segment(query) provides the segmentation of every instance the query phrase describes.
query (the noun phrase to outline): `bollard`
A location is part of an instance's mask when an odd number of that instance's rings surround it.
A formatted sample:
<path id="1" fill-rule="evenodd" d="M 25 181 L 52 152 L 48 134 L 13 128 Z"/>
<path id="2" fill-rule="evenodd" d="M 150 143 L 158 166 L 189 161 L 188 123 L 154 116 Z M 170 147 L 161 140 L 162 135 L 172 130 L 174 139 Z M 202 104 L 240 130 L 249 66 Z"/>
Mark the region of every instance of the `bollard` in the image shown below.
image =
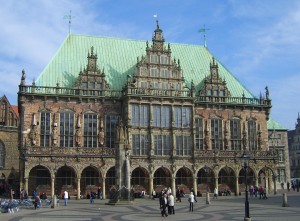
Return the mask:
<path id="1" fill-rule="evenodd" d="M 287 194 L 285 193 L 283 193 L 283 202 L 282 207 L 288 207 L 287 200 Z"/>
<path id="2" fill-rule="evenodd" d="M 210 202 L 210 197 L 209 192 L 206 192 L 206 204 L 208 204 L 209 206 Z"/>

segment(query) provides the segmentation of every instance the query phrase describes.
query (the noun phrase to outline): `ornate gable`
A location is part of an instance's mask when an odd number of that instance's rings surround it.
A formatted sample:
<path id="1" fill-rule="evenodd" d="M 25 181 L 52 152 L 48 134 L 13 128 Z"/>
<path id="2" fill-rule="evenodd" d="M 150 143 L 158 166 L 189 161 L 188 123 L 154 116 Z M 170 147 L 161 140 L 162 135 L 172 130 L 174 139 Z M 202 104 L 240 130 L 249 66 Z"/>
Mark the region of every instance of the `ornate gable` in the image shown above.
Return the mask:
<path id="1" fill-rule="evenodd" d="M 80 71 L 79 76 L 74 86 L 80 88 L 80 89 L 91 90 L 98 90 L 102 91 L 108 89 L 109 89 L 109 85 L 107 83 L 105 79 L 105 75 L 104 70 L 99 70 L 97 66 L 97 56 L 98 55 L 94 54 L 94 49 L 95 48 L 91 47 L 91 55 L 89 52 L 87 57 L 88 61 L 87 67 Z"/>
<path id="2" fill-rule="evenodd" d="M 148 41 L 146 43 L 146 57 L 142 56 L 141 61 L 138 57 L 135 72 L 132 79 L 128 76 L 127 88 L 137 88 L 139 93 L 147 94 L 164 95 L 166 96 L 173 95 L 172 91 L 177 92 L 183 92 L 185 88 L 185 84 L 182 71 L 179 60 L 177 61 L 171 57 L 171 51 L 170 44 L 166 47 L 164 44 L 164 38 L 161 30 L 157 20 L 157 27 L 154 31 L 154 34 L 152 38 L 152 44 L 150 47 Z M 181 94 L 182 93 L 178 93 L 174 96 Z"/>
<path id="3" fill-rule="evenodd" d="M 204 96 L 221 97 L 231 97 L 230 92 L 227 87 L 226 85 L 226 81 L 222 79 L 219 75 L 218 64 L 216 63 L 214 57 L 212 63 L 210 63 L 210 75 L 204 79 L 204 84 L 200 91 L 200 96 Z"/>

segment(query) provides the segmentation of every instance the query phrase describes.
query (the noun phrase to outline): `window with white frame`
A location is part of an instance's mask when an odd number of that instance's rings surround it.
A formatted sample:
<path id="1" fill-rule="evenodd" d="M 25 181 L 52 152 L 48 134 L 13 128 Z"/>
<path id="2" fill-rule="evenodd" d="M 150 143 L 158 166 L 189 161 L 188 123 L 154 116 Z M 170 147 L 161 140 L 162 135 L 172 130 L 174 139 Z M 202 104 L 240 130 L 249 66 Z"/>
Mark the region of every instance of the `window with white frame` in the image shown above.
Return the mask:
<path id="1" fill-rule="evenodd" d="M 149 150 L 149 135 L 147 134 L 132 134 L 132 155 L 139 156 L 143 155 L 147 155 Z"/>
<path id="2" fill-rule="evenodd" d="M 180 136 L 176 136 L 176 155 L 179 156 L 190 156 L 191 154 L 191 136 L 183 135 L 178 135 Z"/>
<path id="3" fill-rule="evenodd" d="M 93 113 L 87 113 L 85 114 L 84 115 L 84 147 L 95 148 L 98 146 L 98 141 L 97 137 L 98 133 L 97 120 L 97 114 Z"/>
<path id="4" fill-rule="evenodd" d="M 142 105 L 136 104 L 132 104 L 131 107 L 131 123 L 133 127 L 148 127 L 149 125 L 149 105 L 140 104 Z"/>
<path id="5" fill-rule="evenodd" d="M 159 77 L 158 74 L 158 69 L 156 68 L 150 68 L 150 76 L 153 77 Z"/>
<path id="6" fill-rule="evenodd" d="M 170 135 L 154 135 L 154 155 L 164 156 L 170 156 L 171 152 L 171 150 L 170 146 L 171 146 L 170 140 Z"/>
<path id="7" fill-rule="evenodd" d="M 169 60 L 168 56 L 164 55 L 161 55 L 160 58 L 160 63 L 163 64 L 167 64 L 165 65 L 169 64 Z"/>
<path id="8" fill-rule="evenodd" d="M 60 147 L 73 147 L 74 145 L 74 113 L 70 111 L 66 111 L 61 113 L 60 114 Z"/>
<path id="9" fill-rule="evenodd" d="M 203 118 L 195 118 L 195 143 L 196 149 L 201 150 L 205 149 L 204 148 L 204 143 L 203 126 Z"/>
<path id="10" fill-rule="evenodd" d="M 214 118 L 215 119 L 211 119 L 211 135 L 212 149 L 215 150 L 223 150 L 223 142 L 222 125 L 222 119 Z"/>
<path id="11" fill-rule="evenodd" d="M 40 146 L 45 147 L 49 147 L 50 145 L 50 134 L 51 136 L 50 127 L 50 112 L 44 111 L 43 110 L 40 114 L 41 121 L 40 126 Z"/>
<path id="12" fill-rule="evenodd" d="M 158 62 L 158 56 L 155 54 L 151 54 L 150 57 L 150 63 L 152 63 L 157 64 Z"/>

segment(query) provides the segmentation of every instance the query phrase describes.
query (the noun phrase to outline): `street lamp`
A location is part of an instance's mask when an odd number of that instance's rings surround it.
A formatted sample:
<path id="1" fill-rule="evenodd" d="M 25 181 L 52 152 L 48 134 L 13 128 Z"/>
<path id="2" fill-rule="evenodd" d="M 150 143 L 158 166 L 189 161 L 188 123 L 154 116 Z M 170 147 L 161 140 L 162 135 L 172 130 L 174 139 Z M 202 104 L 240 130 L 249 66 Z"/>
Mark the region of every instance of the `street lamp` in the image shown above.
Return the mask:
<path id="1" fill-rule="evenodd" d="M 210 204 L 209 192 L 208 183 L 208 176 L 209 168 L 207 166 L 206 164 L 204 169 L 206 174 L 207 180 L 207 185 L 206 200 L 206 204 Z"/>
<path id="2" fill-rule="evenodd" d="M 244 152 L 241 158 L 242 158 L 243 166 L 245 173 L 245 187 L 246 185 L 245 192 L 245 214 L 244 221 L 251 221 L 251 219 L 249 213 L 249 207 L 248 194 L 247 177 L 247 172 L 249 165 L 249 159 L 250 159 L 249 155 L 248 155 Z"/>

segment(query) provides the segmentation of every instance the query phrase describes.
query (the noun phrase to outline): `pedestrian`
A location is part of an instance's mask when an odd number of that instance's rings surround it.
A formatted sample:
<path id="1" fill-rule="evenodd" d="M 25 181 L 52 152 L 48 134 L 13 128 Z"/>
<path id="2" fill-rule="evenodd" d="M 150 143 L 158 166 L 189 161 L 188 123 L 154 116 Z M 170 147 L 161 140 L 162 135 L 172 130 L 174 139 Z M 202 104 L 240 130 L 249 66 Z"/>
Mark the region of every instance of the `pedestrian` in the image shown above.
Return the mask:
<path id="1" fill-rule="evenodd" d="M 164 216 L 167 217 L 168 215 L 166 210 L 168 205 L 167 194 L 164 194 L 161 200 L 161 214 L 164 218 Z"/>
<path id="2" fill-rule="evenodd" d="M 265 194 L 267 194 L 266 191 L 266 187 L 264 187 L 263 190 L 263 199 L 268 199 L 267 195 Z"/>
<path id="3" fill-rule="evenodd" d="M 67 206 L 68 202 L 69 196 L 68 192 L 65 190 L 63 195 L 65 206 Z"/>
<path id="4" fill-rule="evenodd" d="M 95 192 L 91 191 L 90 192 L 90 203 L 91 205 L 94 204 Z"/>
<path id="5" fill-rule="evenodd" d="M 38 195 L 36 195 L 34 199 L 34 208 L 36 209 L 40 207 L 40 199 Z"/>
<path id="6" fill-rule="evenodd" d="M 97 194 L 97 198 L 100 199 L 102 198 L 99 196 L 103 195 L 101 193 L 101 187 L 98 187 Z"/>
<path id="7" fill-rule="evenodd" d="M 289 192 L 290 190 L 290 184 L 291 183 L 287 182 L 287 188 Z"/>
<path id="8" fill-rule="evenodd" d="M 174 203 L 175 199 L 174 201 L 174 195 L 173 197 L 172 193 L 170 193 L 168 199 L 168 214 L 170 215 L 171 214 L 175 214 L 174 206 L 175 202 Z"/>
<path id="9" fill-rule="evenodd" d="M 152 196 L 153 201 L 156 197 L 156 192 L 153 188 L 152 195 Z"/>
<path id="10" fill-rule="evenodd" d="M 218 195 L 218 190 L 215 186 L 214 191 L 213 199 L 217 198 L 215 199 L 217 199 Z"/>
<path id="11" fill-rule="evenodd" d="M 193 207 L 195 202 L 197 202 L 197 201 L 194 194 L 192 193 L 194 192 L 191 192 L 189 197 L 188 200 L 190 205 L 189 210 L 191 212 L 193 212 Z"/>
<path id="12" fill-rule="evenodd" d="M 258 190 L 260 198 L 258 199 L 262 199 L 263 195 L 263 189 L 261 185 Z"/>
<path id="13" fill-rule="evenodd" d="M 177 201 L 181 202 L 181 192 L 179 188 L 179 186 L 176 191 L 176 203 Z"/>

